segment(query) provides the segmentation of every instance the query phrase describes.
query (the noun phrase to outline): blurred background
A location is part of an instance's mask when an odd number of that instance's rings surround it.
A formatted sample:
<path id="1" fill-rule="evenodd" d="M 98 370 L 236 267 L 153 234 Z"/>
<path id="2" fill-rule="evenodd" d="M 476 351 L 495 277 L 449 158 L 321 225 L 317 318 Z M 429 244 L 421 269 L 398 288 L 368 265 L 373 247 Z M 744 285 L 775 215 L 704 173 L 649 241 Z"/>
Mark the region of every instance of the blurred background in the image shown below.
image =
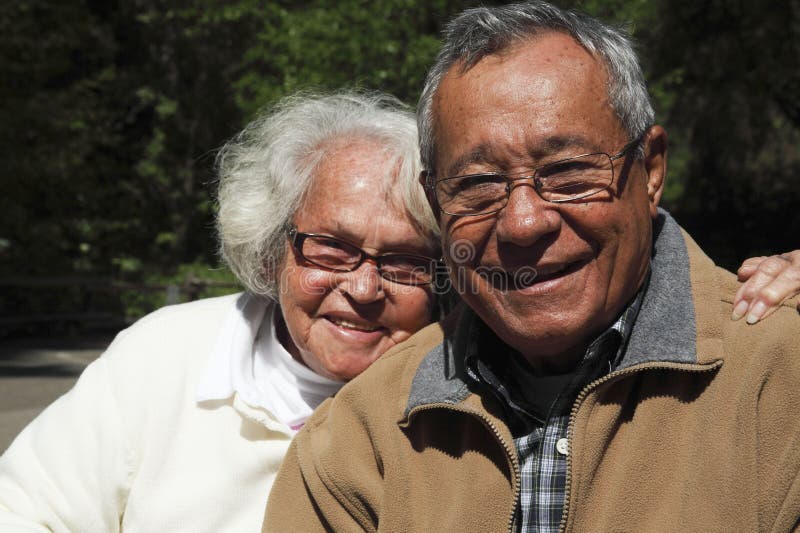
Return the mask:
<path id="1" fill-rule="evenodd" d="M 262 108 L 284 95 L 303 88 L 335 88 L 345 85 L 386 90 L 415 105 L 426 70 L 438 49 L 441 27 L 452 15 L 479 2 L 449 0 L 227 1 L 89 0 L 0 2 L 0 291 L 0 341 L 32 336 L 90 338 L 94 331 L 114 331 L 160 305 L 238 290 L 216 255 L 213 228 L 214 159 L 218 148 Z M 800 0 L 602 0 L 557 2 L 627 26 L 637 41 L 659 119 L 671 135 L 669 179 L 663 202 L 719 264 L 733 269 L 744 257 L 800 248 Z"/>

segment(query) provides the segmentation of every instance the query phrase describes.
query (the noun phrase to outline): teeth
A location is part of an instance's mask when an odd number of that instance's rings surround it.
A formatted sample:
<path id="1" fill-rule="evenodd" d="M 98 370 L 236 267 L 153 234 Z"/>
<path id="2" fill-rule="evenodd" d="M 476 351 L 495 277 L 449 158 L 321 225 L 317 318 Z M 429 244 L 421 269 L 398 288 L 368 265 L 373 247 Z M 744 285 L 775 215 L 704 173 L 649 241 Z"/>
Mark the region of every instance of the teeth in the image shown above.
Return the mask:
<path id="1" fill-rule="evenodd" d="M 342 319 L 334 318 L 328 318 L 331 322 L 339 326 L 360 331 L 369 332 L 377 331 L 380 328 L 376 326 L 375 327 L 371 327 L 358 324 Z"/>

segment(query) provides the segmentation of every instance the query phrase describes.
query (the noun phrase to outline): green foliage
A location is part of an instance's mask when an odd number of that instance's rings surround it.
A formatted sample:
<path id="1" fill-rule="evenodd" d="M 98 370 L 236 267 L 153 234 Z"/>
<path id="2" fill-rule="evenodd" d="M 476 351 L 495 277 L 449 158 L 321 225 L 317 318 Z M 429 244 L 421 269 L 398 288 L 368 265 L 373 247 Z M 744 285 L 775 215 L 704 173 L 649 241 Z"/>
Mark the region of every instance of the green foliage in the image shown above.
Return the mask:
<path id="1" fill-rule="evenodd" d="M 182 303 L 197 299 L 224 295 L 239 291 L 236 279 L 226 268 L 212 268 L 201 262 L 178 264 L 173 273 L 166 275 L 155 273 L 148 273 L 139 286 L 132 288 L 125 288 L 119 292 L 126 320 L 133 320 L 165 305 Z"/>
<path id="2" fill-rule="evenodd" d="M 677 147 L 678 174 L 671 169 L 670 179 L 679 183 L 681 194 L 668 198 L 668 204 L 681 221 L 721 264 L 732 267 L 745 256 L 770 253 L 796 248 L 800 231 L 800 217 L 794 207 L 800 200 L 800 105 L 797 100 L 800 89 L 800 71 L 795 67 L 800 49 L 800 3 L 795 0 L 778 0 L 767 9 L 761 3 L 726 0 L 700 1 L 679 0 L 658 3 L 657 24 L 642 39 L 651 81 L 657 87 L 661 105 L 661 118 L 671 130 L 671 143 Z"/>
<path id="3" fill-rule="evenodd" d="M 255 45 L 248 50 L 241 65 L 242 75 L 235 85 L 238 105 L 251 114 L 261 107 L 297 90 L 311 88 L 328 89 L 355 85 L 389 92 L 410 103 L 416 102 L 427 69 L 439 48 L 438 34 L 442 23 L 452 13 L 467 7 L 475 2 L 422 2 L 403 0 L 376 0 L 368 2 L 361 0 L 318 0 L 298 5 L 286 6 L 274 4 L 265 9 Z"/>
<path id="4" fill-rule="evenodd" d="M 78 276 L 136 283 L 168 283 L 193 275 L 214 278 L 219 271 L 202 265 L 216 265 L 213 226 L 214 152 L 261 108 L 296 90 L 357 86 L 391 92 L 410 104 L 415 104 L 427 69 L 438 50 L 441 28 L 454 13 L 481 3 L 477 0 L 309 0 L 305 2 L 241 0 L 158 0 L 50 2 L 43 0 L 0 3 L 0 147 L 3 163 L 0 203 L 0 276 Z M 566 0 L 561 3 L 628 27 L 637 40 L 659 119 L 670 132 L 670 173 L 663 201 L 714 256 L 729 268 L 746 256 L 796 248 L 800 227 L 796 206 L 800 200 L 800 69 L 800 1 L 775 0 L 767 11 L 761 3 L 733 0 Z M 123 295 L 115 305 L 130 317 L 164 303 L 162 294 Z M 21 288 L 3 309 L 43 310 L 53 303 L 40 293 L 27 296 Z M 75 287 L 60 300 L 85 303 L 87 296 Z"/>

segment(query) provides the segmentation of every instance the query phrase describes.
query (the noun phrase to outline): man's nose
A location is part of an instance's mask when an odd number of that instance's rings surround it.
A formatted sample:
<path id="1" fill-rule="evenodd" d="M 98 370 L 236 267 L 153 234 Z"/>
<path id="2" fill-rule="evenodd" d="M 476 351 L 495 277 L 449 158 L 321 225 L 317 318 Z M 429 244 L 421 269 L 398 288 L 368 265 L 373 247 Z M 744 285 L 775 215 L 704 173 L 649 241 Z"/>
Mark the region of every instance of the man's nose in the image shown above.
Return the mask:
<path id="1" fill-rule="evenodd" d="M 531 180 L 512 182 L 507 205 L 499 212 L 496 228 L 497 236 L 500 241 L 523 247 L 531 246 L 545 235 L 559 231 L 562 220 L 557 205 L 543 200 L 536 191 Z"/>
<path id="2" fill-rule="evenodd" d="M 366 260 L 356 269 L 350 272 L 341 274 L 340 290 L 349 295 L 356 303 L 366 304 L 381 300 L 385 297 L 383 289 L 383 279 L 380 275 L 377 266 L 373 260 Z"/>

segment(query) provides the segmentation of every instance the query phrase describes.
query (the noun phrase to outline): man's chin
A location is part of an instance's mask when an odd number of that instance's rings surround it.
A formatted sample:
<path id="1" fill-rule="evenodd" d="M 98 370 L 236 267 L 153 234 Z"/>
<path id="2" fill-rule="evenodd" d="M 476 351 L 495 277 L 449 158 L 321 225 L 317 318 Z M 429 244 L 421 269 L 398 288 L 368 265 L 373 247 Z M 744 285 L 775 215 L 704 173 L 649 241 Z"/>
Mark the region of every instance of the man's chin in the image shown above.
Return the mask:
<path id="1" fill-rule="evenodd" d="M 464 298 L 469 306 L 476 310 L 484 322 L 507 344 L 524 354 L 541 354 L 551 356 L 570 351 L 580 342 L 590 325 L 586 320 L 581 320 L 579 316 L 592 316 L 591 312 L 581 305 L 582 301 L 571 301 L 569 297 L 548 295 L 533 298 L 522 290 L 515 290 L 502 293 L 496 292 L 490 295 L 465 295 Z"/>

